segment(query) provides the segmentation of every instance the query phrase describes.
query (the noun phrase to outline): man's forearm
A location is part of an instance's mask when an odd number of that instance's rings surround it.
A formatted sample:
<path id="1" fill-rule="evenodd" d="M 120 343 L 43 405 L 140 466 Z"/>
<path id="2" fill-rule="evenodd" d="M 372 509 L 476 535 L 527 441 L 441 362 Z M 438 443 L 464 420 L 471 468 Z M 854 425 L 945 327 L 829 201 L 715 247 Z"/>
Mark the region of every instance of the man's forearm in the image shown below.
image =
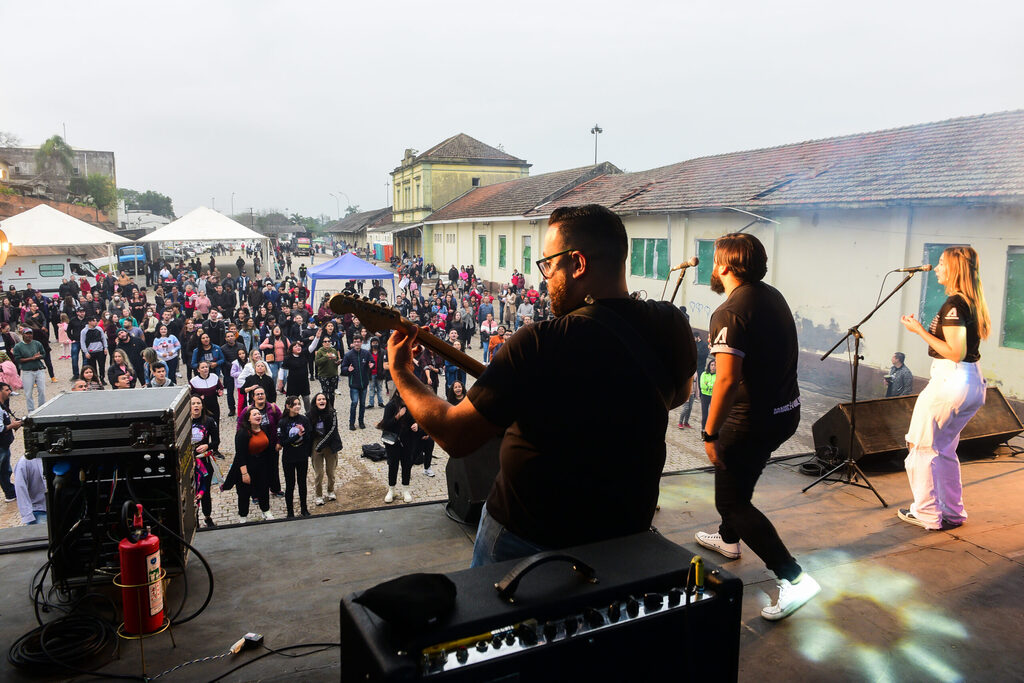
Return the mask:
<path id="1" fill-rule="evenodd" d="M 718 377 L 714 385 L 706 423 L 705 430 L 708 434 L 717 434 L 731 411 L 739 386 L 739 381 L 731 378 Z"/>

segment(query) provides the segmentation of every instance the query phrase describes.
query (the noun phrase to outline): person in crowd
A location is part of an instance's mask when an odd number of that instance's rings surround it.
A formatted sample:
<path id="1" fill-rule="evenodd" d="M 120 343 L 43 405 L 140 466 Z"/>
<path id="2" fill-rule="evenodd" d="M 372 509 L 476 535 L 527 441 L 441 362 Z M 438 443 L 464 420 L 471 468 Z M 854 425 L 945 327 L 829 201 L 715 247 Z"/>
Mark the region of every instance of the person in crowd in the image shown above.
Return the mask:
<path id="1" fill-rule="evenodd" d="M 242 393 L 247 396 L 246 405 L 252 405 L 257 391 L 262 389 L 270 403 L 276 403 L 277 395 L 275 384 L 270 374 L 267 364 L 262 360 L 257 360 L 253 363 L 254 373 L 247 376 L 242 385 Z"/>
<path id="2" fill-rule="evenodd" d="M 219 425 L 220 415 L 220 403 L 219 399 L 224 393 L 224 388 L 220 377 L 212 373 L 208 362 L 204 360 L 199 362 L 196 375 L 189 381 L 192 395 L 201 399 L 206 413 Z"/>
<path id="3" fill-rule="evenodd" d="M 153 343 L 152 347 L 155 351 L 159 360 L 163 361 L 168 367 L 168 378 L 174 383 L 178 375 L 177 372 L 182 346 L 177 336 L 172 333 L 168 324 L 162 322 L 157 329 L 157 336 Z"/>
<path id="4" fill-rule="evenodd" d="M 381 408 L 385 406 L 384 399 L 385 395 L 382 387 L 387 360 L 386 349 L 382 348 L 379 337 L 373 336 L 370 340 L 370 380 L 366 397 L 366 409 L 372 409 L 376 398 L 377 406 Z"/>
<path id="5" fill-rule="evenodd" d="M 221 369 L 225 362 L 225 358 L 223 352 L 219 346 L 213 344 L 210 334 L 201 329 L 197 331 L 197 335 L 199 342 L 192 352 L 191 357 L 191 363 L 194 370 L 198 372 L 198 367 L 201 362 L 206 362 L 211 373 L 219 377 L 221 374 Z"/>
<path id="6" fill-rule="evenodd" d="M 222 376 L 229 409 L 228 417 L 236 417 L 236 385 L 235 380 L 238 374 L 234 374 L 236 361 L 240 358 L 246 358 L 246 347 L 238 341 L 235 327 L 232 323 L 224 332 L 224 342 L 220 347 L 224 361 Z"/>
<path id="7" fill-rule="evenodd" d="M 454 405 L 456 405 L 466 398 L 466 395 L 463 382 L 459 380 L 455 380 L 452 385 L 447 397 L 448 402 Z"/>
<path id="8" fill-rule="evenodd" d="M 231 375 L 232 381 L 234 399 L 231 403 L 237 406 L 238 410 L 246 406 L 245 396 L 242 391 L 242 381 L 238 380 L 248 363 L 248 354 L 244 348 L 239 348 L 235 357 L 231 364 L 228 375 Z M 231 411 L 228 416 L 236 416 L 235 412 Z"/>
<path id="9" fill-rule="evenodd" d="M 9 384 L 13 390 L 12 395 L 17 395 L 17 390 L 23 388 L 23 384 L 16 365 L 6 351 L 0 351 L 0 381 Z"/>
<path id="10" fill-rule="evenodd" d="M 499 346 L 504 343 L 507 329 L 505 325 L 498 325 L 494 334 L 490 338 L 488 342 L 488 346 L 485 352 L 486 362 L 490 362 Z"/>
<path id="11" fill-rule="evenodd" d="M 337 414 L 326 393 L 320 391 L 312 398 L 312 406 L 308 416 L 313 432 L 312 460 L 314 472 L 314 485 L 315 503 L 319 506 L 324 504 L 324 495 L 323 482 L 326 473 L 326 499 L 332 501 L 336 500 L 335 487 L 335 475 L 339 453 L 343 447 L 338 424 Z"/>
<path id="12" fill-rule="evenodd" d="M 57 336 L 62 348 L 62 354 L 59 359 L 63 360 L 71 358 L 71 345 L 72 341 L 68 334 L 68 329 L 70 325 L 70 317 L 65 313 L 61 313 L 58 325 L 58 331 Z"/>
<path id="13" fill-rule="evenodd" d="M 444 362 L 445 386 L 445 395 L 446 399 L 450 399 L 452 387 L 455 382 L 460 382 L 465 387 L 467 378 L 467 374 L 465 370 L 455 363 L 446 359 Z M 462 341 L 457 339 L 453 344 L 454 348 L 459 351 L 463 350 Z"/>
<path id="14" fill-rule="evenodd" d="M 365 411 L 365 398 L 371 375 L 370 368 L 371 357 L 369 351 L 362 348 L 362 339 L 357 336 L 352 339 L 350 348 L 343 358 L 340 367 L 340 372 L 348 377 L 350 398 L 349 429 L 354 432 L 357 414 L 360 429 L 365 429 L 364 415 Z"/>
<path id="15" fill-rule="evenodd" d="M 334 404 L 334 397 L 338 387 L 339 369 L 341 361 L 341 356 L 335 347 L 336 337 L 325 334 L 321 337 L 315 356 L 315 371 L 321 387 L 322 392 L 327 398 L 329 405 L 333 410 Z"/>
<path id="16" fill-rule="evenodd" d="M 198 333 L 199 329 L 196 325 L 193 319 L 190 317 L 185 319 L 182 329 L 181 336 L 181 356 L 185 370 L 186 376 L 186 381 L 191 379 L 195 372 L 191 362 L 195 348 L 199 345 L 200 341 Z"/>
<path id="17" fill-rule="evenodd" d="M 16 494 L 15 489 L 11 482 L 12 469 L 10 464 L 11 458 L 11 445 L 13 444 L 15 432 L 22 427 L 23 422 L 16 417 L 10 406 L 10 398 L 12 394 L 12 386 L 5 382 L 0 382 L 0 487 L 7 502 L 15 501 Z"/>
<path id="18" fill-rule="evenodd" d="M 34 412 L 37 405 L 33 397 L 33 389 L 35 389 L 39 406 L 46 402 L 45 389 L 46 373 L 44 361 L 45 353 L 41 343 L 34 340 L 34 333 L 32 328 L 25 328 L 22 332 L 22 341 L 15 345 L 11 354 L 21 372 L 28 413 Z"/>
<path id="19" fill-rule="evenodd" d="M 14 480 L 13 487 L 15 492 L 19 514 L 23 523 L 27 525 L 46 524 L 47 519 L 46 496 L 46 483 L 43 469 L 42 458 L 31 458 L 21 457 L 14 469 Z"/>
<path id="20" fill-rule="evenodd" d="M 399 467 L 402 475 L 403 499 L 407 503 L 412 501 L 412 494 L 410 484 L 414 456 L 420 447 L 419 440 L 419 428 L 397 390 L 392 396 L 385 408 L 379 426 L 381 430 L 387 456 L 388 468 L 388 488 L 384 499 L 384 503 L 391 503 L 395 499 Z"/>
<path id="21" fill-rule="evenodd" d="M 310 396 L 309 363 L 309 354 L 300 340 L 291 343 L 289 351 L 282 363 L 282 367 L 286 380 L 278 383 L 278 389 L 287 395 L 299 396 L 302 400 L 304 409 L 308 412 Z"/>
<path id="22" fill-rule="evenodd" d="M 290 395 L 286 397 L 284 414 L 278 425 L 278 440 L 281 452 L 281 460 L 285 481 L 285 499 L 288 518 L 294 518 L 294 494 L 297 483 L 299 496 L 300 514 L 305 517 L 310 515 L 307 503 L 307 487 L 308 465 L 313 446 L 313 430 L 307 417 L 301 413 L 301 402 L 299 396 Z"/>
<path id="23" fill-rule="evenodd" d="M 110 366 L 108 370 L 108 377 L 110 385 L 112 389 L 126 389 L 135 388 L 137 382 L 137 378 L 135 370 L 128 359 L 127 354 L 123 349 L 116 348 L 113 352 Z"/>
<path id="24" fill-rule="evenodd" d="M 142 340 L 137 338 L 124 329 L 120 329 L 117 333 L 115 345 L 115 349 L 121 349 L 125 354 L 135 372 L 134 373 L 136 377 L 143 378 L 145 374 L 145 362 L 143 356 L 143 350 L 146 348 Z"/>
<path id="25" fill-rule="evenodd" d="M 886 386 L 886 397 L 901 396 L 913 393 L 913 376 L 911 371 L 905 366 L 905 354 L 901 352 L 895 352 L 891 360 L 892 364 L 890 371 L 883 379 Z"/>
<path id="26" fill-rule="evenodd" d="M 196 460 L 196 495 L 207 527 L 217 526 L 212 518 L 212 504 L 211 489 L 214 469 L 217 465 L 214 460 L 214 455 L 219 452 L 220 437 L 219 428 L 215 420 L 205 412 L 203 398 L 193 395 L 190 399 L 191 425 L 191 440 Z"/>
<path id="27" fill-rule="evenodd" d="M 700 396 L 702 416 L 701 419 L 701 427 L 702 433 L 705 429 L 714 385 L 716 377 L 716 371 L 717 365 L 715 360 L 711 359 L 707 364 L 707 368 L 700 376 Z"/>
<path id="28" fill-rule="evenodd" d="M 86 384 L 86 391 L 104 390 L 105 385 L 99 378 L 94 367 L 90 365 L 86 365 L 82 367 L 80 377 Z"/>
<path id="29" fill-rule="evenodd" d="M 898 518 L 929 530 L 957 528 L 968 519 L 963 499 L 960 465 L 956 451 L 963 428 L 984 404 L 987 384 L 980 368 L 980 342 L 990 335 L 991 321 L 980 277 L 980 263 L 978 253 L 970 246 L 955 246 L 944 250 L 934 271 L 938 283 L 944 286 L 947 297 L 927 329 L 912 314 L 901 316 L 901 322 L 907 330 L 921 337 L 928 344 L 928 353 L 932 360 L 929 382 L 916 400 L 906 438 L 909 450 L 905 465 L 914 499 L 910 507 L 898 509 Z"/>
<path id="30" fill-rule="evenodd" d="M 483 351 L 483 362 L 486 364 L 489 360 L 490 341 L 494 335 L 498 333 L 500 325 L 493 319 L 493 313 L 488 313 L 485 318 L 480 324 L 480 347 Z"/>
<path id="31" fill-rule="evenodd" d="M 160 361 L 149 366 L 148 374 L 150 375 L 150 380 L 145 385 L 152 388 L 166 388 L 174 386 L 169 377 L 167 371 L 167 366 Z"/>
<path id="32" fill-rule="evenodd" d="M 259 347 L 269 367 L 270 373 L 275 382 L 279 380 L 279 373 L 281 366 L 290 346 L 290 340 L 284 336 L 280 325 L 275 324 L 271 327 L 269 335 L 260 343 Z"/>
<path id="33" fill-rule="evenodd" d="M 168 368 L 167 364 L 159 359 L 155 350 L 151 347 L 143 348 L 141 355 L 143 364 L 141 376 L 145 385 L 149 386 L 152 379 L 152 370 L 153 366 L 158 365 L 163 366 L 165 378 L 170 379 L 167 372 Z"/>
<path id="34" fill-rule="evenodd" d="M 275 450 L 271 455 L 268 483 L 271 493 L 276 496 L 284 496 L 281 485 L 277 449 L 277 426 L 283 414 L 280 408 L 273 402 L 269 401 L 264 387 L 259 387 L 252 392 L 252 406 L 261 412 L 264 428 L 268 435 Z M 236 428 L 243 424 L 240 415 L 236 423 Z"/>
<path id="35" fill-rule="evenodd" d="M 231 467 L 221 489 L 228 490 L 237 485 L 237 507 L 239 524 L 248 522 L 250 500 L 255 498 L 265 520 L 273 520 L 275 516 L 270 512 L 269 497 L 269 486 L 275 459 L 275 445 L 271 442 L 270 433 L 277 430 L 264 424 L 264 416 L 256 406 L 249 406 L 238 415 L 239 423 L 235 438 L 235 456 Z"/>

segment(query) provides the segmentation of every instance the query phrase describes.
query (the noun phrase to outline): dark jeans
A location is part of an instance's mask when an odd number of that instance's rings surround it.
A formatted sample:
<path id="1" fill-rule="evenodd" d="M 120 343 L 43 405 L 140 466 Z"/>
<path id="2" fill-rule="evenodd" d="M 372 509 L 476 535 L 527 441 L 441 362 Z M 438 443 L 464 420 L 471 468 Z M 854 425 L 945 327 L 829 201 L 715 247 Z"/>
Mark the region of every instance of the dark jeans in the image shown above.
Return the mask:
<path id="1" fill-rule="evenodd" d="M 701 401 L 702 416 L 701 417 L 701 430 L 705 432 L 706 423 L 711 400 L 711 395 L 706 395 L 702 393 L 700 397 Z"/>
<path id="2" fill-rule="evenodd" d="M 325 395 L 328 405 L 332 408 L 334 407 L 335 393 L 338 387 L 338 377 L 320 377 L 319 381 L 322 391 Z"/>
<path id="3" fill-rule="evenodd" d="M 6 498 L 10 499 L 15 497 L 15 489 L 13 483 L 11 482 L 12 470 L 10 463 L 11 455 L 10 447 L 4 447 L 0 449 L 0 488 Z"/>
<path id="4" fill-rule="evenodd" d="M 251 460 L 253 464 L 246 468 L 252 484 L 246 484 L 239 480 L 236 489 L 238 497 L 238 514 L 242 517 L 248 517 L 251 498 L 256 498 L 260 510 L 264 512 L 269 511 L 269 498 L 268 481 L 269 459 L 266 454 L 260 458 Z"/>
<path id="5" fill-rule="evenodd" d="M 715 469 L 715 503 L 722 520 L 719 530 L 723 541 L 727 543 L 745 542 L 779 578 L 793 580 L 802 572 L 800 567 L 784 545 L 772 523 L 751 502 L 755 486 L 772 453 L 795 432 L 800 418 L 799 408 L 773 417 L 766 425 L 742 430 L 727 424 L 718 434 L 726 470 Z"/>
<path id="6" fill-rule="evenodd" d="M 298 488 L 301 514 L 308 513 L 307 503 L 307 491 L 308 457 L 296 462 L 282 461 L 285 481 L 285 496 L 288 516 L 294 516 L 293 502 L 295 485 L 298 484 Z"/>
<path id="7" fill-rule="evenodd" d="M 236 401 L 235 382 L 233 377 L 227 372 L 223 373 L 222 381 L 225 388 L 225 392 L 229 409 L 229 413 L 234 414 L 236 411 Z"/>
<path id="8" fill-rule="evenodd" d="M 364 424 L 365 407 L 364 403 L 366 395 L 366 388 L 356 388 L 350 387 L 350 398 L 351 402 L 350 409 L 350 416 L 349 423 L 351 427 L 355 425 L 357 409 L 358 409 L 358 420 L 360 424 Z"/>
<path id="9" fill-rule="evenodd" d="M 80 373 L 80 365 L 81 349 L 80 342 L 74 340 L 71 345 L 71 355 L 72 371 L 73 377 L 78 377 Z"/>
<path id="10" fill-rule="evenodd" d="M 426 439 L 421 439 L 420 443 L 420 447 L 423 457 L 423 463 L 424 469 L 429 469 L 432 462 L 432 459 L 435 443 L 431 437 Z"/>
<path id="11" fill-rule="evenodd" d="M 401 465 L 402 479 L 403 486 L 409 486 L 411 474 L 415 449 L 407 447 L 403 444 L 385 445 L 388 467 L 388 482 L 389 486 L 394 487 L 397 483 L 397 478 L 399 465 Z"/>
<path id="12" fill-rule="evenodd" d="M 106 383 L 107 380 L 105 371 L 106 359 L 106 352 L 104 351 L 91 352 L 91 357 L 86 360 L 87 364 L 93 367 L 96 376 L 96 380 L 102 383 Z"/>
<path id="13" fill-rule="evenodd" d="M 212 455 L 205 459 L 206 474 L 200 475 L 200 485 L 203 492 L 200 500 L 202 513 L 207 518 L 211 516 L 212 512 L 212 504 L 211 491 L 213 472 L 212 468 L 216 466 L 212 460 Z"/>
<path id="14" fill-rule="evenodd" d="M 692 384 L 689 398 L 682 407 L 678 423 L 681 424 L 689 424 L 693 404 L 696 393 L 700 393 L 698 389 L 694 384 Z"/>

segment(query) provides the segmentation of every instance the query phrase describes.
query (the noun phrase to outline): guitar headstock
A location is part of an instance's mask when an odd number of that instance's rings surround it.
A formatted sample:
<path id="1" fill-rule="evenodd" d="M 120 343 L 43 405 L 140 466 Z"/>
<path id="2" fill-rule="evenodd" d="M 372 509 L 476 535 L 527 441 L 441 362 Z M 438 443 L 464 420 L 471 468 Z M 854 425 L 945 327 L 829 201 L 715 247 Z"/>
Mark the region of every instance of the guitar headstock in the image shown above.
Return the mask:
<path id="1" fill-rule="evenodd" d="M 402 327 L 400 313 L 392 308 L 375 301 L 367 297 L 361 297 L 342 293 L 332 296 L 327 304 L 332 312 L 339 315 L 350 313 L 357 317 L 362 325 L 372 332 L 384 332 Z"/>

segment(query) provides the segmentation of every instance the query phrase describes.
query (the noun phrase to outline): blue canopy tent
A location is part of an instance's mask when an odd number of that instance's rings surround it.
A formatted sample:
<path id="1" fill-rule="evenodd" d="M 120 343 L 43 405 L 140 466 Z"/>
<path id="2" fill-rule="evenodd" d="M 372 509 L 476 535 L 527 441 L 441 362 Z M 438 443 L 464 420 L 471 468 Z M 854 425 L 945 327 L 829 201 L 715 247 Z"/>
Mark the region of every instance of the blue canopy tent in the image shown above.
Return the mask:
<path id="1" fill-rule="evenodd" d="M 353 253 L 346 253 L 328 262 L 308 268 L 307 273 L 312 280 L 310 302 L 316 302 L 316 282 L 321 279 L 328 280 L 360 280 L 375 279 L 382 280 L 387 279 L 392 281 L 392 297 L 395 297 L 394 273 L 374 265 L 358 257 Z"/>

